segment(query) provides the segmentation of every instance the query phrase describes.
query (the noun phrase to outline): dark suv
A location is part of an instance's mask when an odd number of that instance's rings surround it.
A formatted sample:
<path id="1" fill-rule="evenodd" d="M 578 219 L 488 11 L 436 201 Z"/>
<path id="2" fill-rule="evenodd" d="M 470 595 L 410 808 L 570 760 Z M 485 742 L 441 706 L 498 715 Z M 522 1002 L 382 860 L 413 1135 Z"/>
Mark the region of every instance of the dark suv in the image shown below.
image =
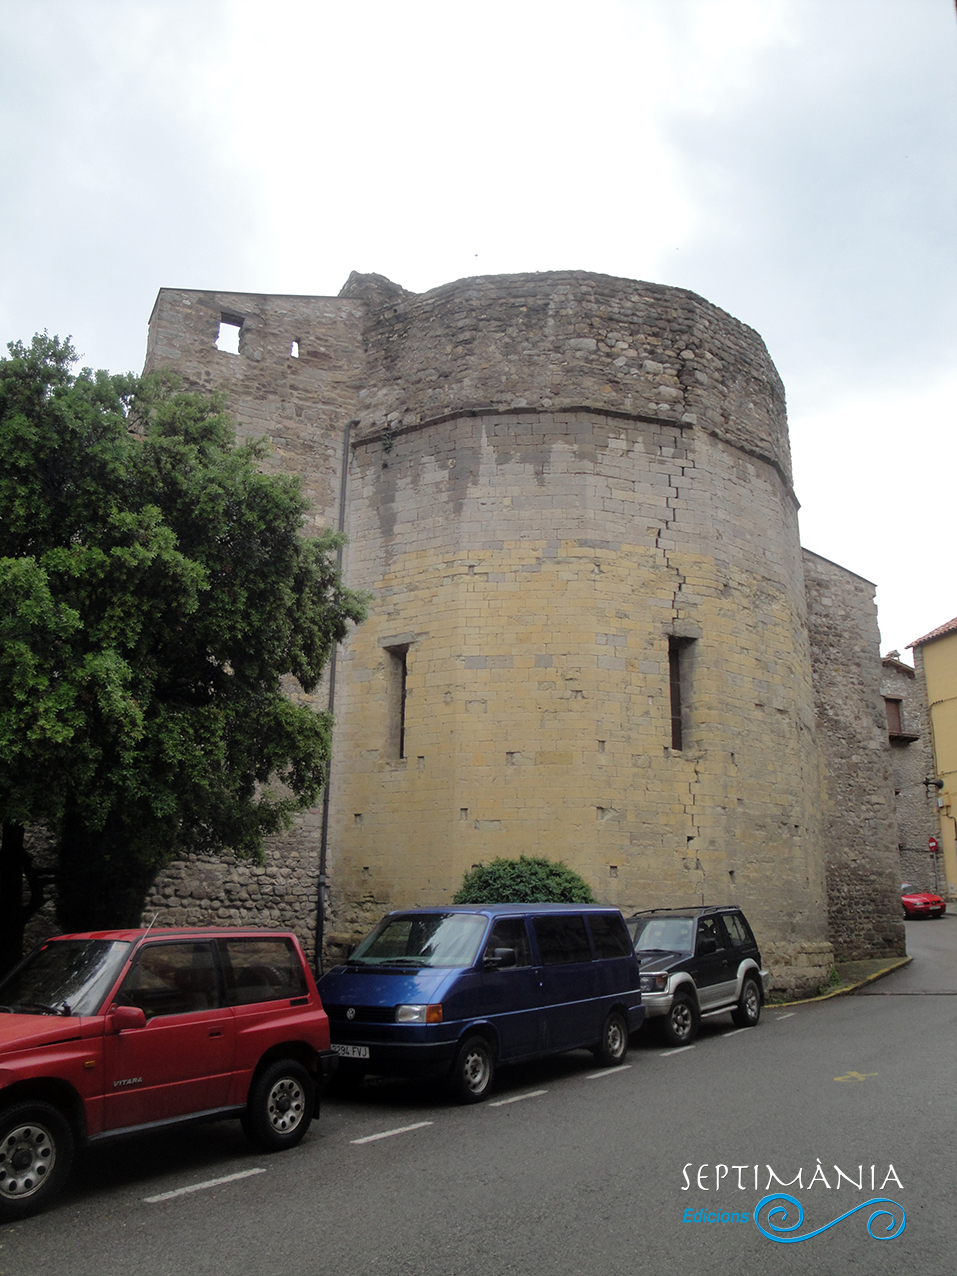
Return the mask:
<path id="1" fill-rule="evenodd" d="M 689 1045 L 696 1037 L 702 1016 L 730 1011 L 734 1022 L 742 1028 L 757 1025 L 768 984 L 768 971 L 762 969 L 761 956 L 748 922 L 739 908 L 731 906 L 705 906 L 642 911 L 626 922 L 640 963 L 642 1001 L 648 1021 L 659 1017 L 666 1040 L 675 1047 Z"/>

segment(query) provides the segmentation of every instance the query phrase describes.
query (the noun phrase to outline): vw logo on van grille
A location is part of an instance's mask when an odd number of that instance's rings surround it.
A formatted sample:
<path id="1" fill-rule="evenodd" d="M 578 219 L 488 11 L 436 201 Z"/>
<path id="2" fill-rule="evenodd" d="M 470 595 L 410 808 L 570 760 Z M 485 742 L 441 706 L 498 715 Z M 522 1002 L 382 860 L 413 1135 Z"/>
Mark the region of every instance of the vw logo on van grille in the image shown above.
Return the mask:
<path id="1" fill-rule="evenodd" d="M 350 1020 L 354 1020 L 356 1013 L 355 1007 L 349 1007 L 346 1013 L 346 1018 Z"/>

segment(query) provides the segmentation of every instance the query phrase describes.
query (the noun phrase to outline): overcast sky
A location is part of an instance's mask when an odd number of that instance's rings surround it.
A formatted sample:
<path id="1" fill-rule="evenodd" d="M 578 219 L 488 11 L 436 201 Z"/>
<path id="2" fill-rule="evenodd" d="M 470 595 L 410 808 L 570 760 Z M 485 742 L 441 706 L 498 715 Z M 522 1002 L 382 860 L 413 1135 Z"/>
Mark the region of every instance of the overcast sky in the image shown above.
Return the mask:
<path id="1" fill-rule="evenodd" d="M 72 337 L 84 364 L 120 371 L 142 368 L 149 313 L 160 286 L 336 295 L 352 269 L 378 272 L 417 292 L 468 275 L 573 268 L 691 288 L 761 332 L 786 385 L 803 544 L 877 584 L 883 651 L 905 645 L 957 614 L 953 527 L 957 517 L 957 277 L 954 235 L 957 185 L 957 17 L 953 0 L 498 0 L 250 2 L 239 0 L 0 0 L 0 344 L 44 330 Z"/>

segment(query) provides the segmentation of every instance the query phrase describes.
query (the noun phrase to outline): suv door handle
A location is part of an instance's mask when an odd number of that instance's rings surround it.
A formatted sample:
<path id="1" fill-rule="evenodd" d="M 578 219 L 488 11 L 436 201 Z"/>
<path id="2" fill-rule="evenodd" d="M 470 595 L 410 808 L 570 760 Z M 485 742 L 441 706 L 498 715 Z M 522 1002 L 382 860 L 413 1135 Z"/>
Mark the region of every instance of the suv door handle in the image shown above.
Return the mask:
<path id="1" fill-rule="evenodd" d="M 209 1037 L 223 1037 L 223 1030 L 216 1028 L 210 1028 L 208 1033 Z"/>

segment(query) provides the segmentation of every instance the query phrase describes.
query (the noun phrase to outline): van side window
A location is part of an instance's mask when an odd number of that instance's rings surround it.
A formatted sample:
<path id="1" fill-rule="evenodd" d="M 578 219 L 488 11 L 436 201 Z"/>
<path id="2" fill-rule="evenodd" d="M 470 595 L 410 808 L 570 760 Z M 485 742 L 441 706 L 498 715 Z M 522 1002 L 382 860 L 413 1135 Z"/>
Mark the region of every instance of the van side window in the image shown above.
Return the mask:
<path id="1" fill-rule="evenodd" d="M 588 919 L 597 958 L 604 959 L 630 956 L 632 952 L 632 944 L 623 920 L 618 914 L 590 914 Z"/>
<path id="2" fill-rule="evenodd" d="M 515 952 L 515 966 L 528 966 L 530 962 L 530 953 L 525 921 L 521 918 L 500 918 L 496 923 L 486 946 L 485 955 L 489 957 L 494 956 L 495 950 L 500 948 L 511 949 Z"/>
<path id="3" fill-rule="evenodd" d="M 225 973 L 228 1006 L 233 1006 L 308 995 L 301 963 L 290 941 L 280 938 L 231 938 L 218 940 Z"/>
<path id="4" fill-rule="evenodd" d="M 581 916 L 544 916 L 534 918 L 533 923 L 542 963 L 546 965 L 564 964 L 590 961 L 592 957 L 584 920 Z"/>

